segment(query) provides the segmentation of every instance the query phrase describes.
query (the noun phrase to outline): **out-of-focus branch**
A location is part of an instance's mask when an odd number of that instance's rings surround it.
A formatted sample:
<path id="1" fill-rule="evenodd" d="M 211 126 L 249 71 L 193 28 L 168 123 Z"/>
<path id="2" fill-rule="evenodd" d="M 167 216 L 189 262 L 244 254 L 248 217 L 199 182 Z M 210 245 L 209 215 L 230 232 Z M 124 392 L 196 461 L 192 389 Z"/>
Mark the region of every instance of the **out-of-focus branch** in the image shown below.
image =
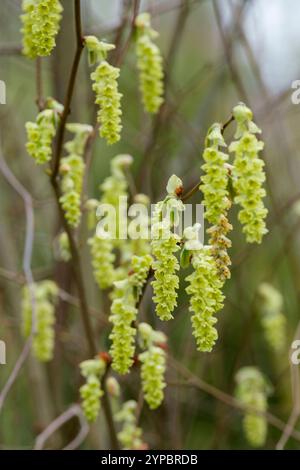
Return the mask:
<path id="1" fill-rule="evenodd" d="M 285 428 L 276 446 L 276 450 L 283 450 L 293 431 L 296 425 L 300 415 L 300 382 L 298 366 L 299 365 L 291 364 L 291 378 L 293 401 L 293 408 Z M 294 340 L 299 339 L 300 335 L 300 323 L 299 323 L 295 333 Z"/>
<path id="2" fill-rule="evenodd" d="M 196 387 L 229 406 L 243 412 L 250 412 L 265 417 L 269 424 L 282 431 L 286 429 L 286 424 L 276 416 L 268 412 L 263 412 L 258 410 L 254 407 L 246 406 L 244 405 L 232 396 L 207 383 L 195 375 L 183 365 L 168 355 L 168 361 L 170 365 L 189 381 L 185 385 Z M 289 426 L 290 435 L 296 440 L 300 442 L 300 432 Z M 178 385 L 183 386 L 182 382 Z"/>
<path id="3" fill-rule="evenodd" d="M 23 268 L 24 274 L 29 291 L 32 310 L 32 317 L 30 334 L 23 348 L 7 381 L 0 394 L 0 412 L 8 394 L 29 354 L 36 328 L 36 309 L 34 289 L 33 285 L 34 281 L 31 268 L 31 262 L 34 238 L 34 218 L 33 205 L 31 196 L 11 171 L 7 165 L 1 153 L 0 154 L 0 170 L 4 177 L 17 194 L 22 198 L 24 205 L 26 217 L 26 231 L 23 256 Z"/>
<path id="4" fill-rule="evenodd" d="M 66 411 L 59 416 L 43 430 L 43 432 L 37 436 L 34 447 L 34 450 L 42 450 L 46 442 L 49 438 L 52 435 L 61 427 L 67 422 L 74 417 L 77 417 L 80 425 L 80 430 L 78 434 L 63 450 L 73 450 L 79 447 L 86 437 L 89 431 L 89 427 L 83 415 L 81 408 L 78 404 L 74 404 Z"/>

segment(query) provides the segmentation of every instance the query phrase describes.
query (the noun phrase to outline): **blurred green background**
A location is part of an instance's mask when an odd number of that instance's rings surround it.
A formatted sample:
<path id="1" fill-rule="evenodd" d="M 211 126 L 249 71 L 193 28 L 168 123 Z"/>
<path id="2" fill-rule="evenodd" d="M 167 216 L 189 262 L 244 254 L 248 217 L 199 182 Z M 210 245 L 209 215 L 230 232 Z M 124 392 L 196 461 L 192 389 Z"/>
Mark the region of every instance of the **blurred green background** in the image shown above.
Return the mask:
<path id="1" fill-rule="evenodd" d="M 110 158 L 119 153 L 128 153 L 134 156 L 133 174 L 136 187 L 150 196 L 153 203 L 160 199 L 169 176 L 174 172 L 183 179 L 185 189 L 194 185 L 200 177 L 204 137 L 209 126 L 216 121 L 225 122 L 235 104 L 241 100 L 253 109 L 255 122 L 263 129 L 267 178 L 268 234 L 260 246 L 246 245 L 234 212 L 230 215 L 234 230 L 231 235 L 232 278 L 226 283 L 226 302 L 218 320 L 219 341 L 211 354 L 197 353 L 191 333 L 190 316 L 182 282 L 174 321 L 162 325 L 154 314 L 151 289 L 147 289 L 141 308 L 141 316 L 168 334 L 171 354 L 197 377 L 230 395 L 234 393 L 234 375 L 241 366 L 257 365 L 275 387 L 269 401 L 271 412 L 286 423 L 300 392 L 298 368 L 289 364 L 290 347 L 299 321 L 300 270 L 300 190 L 299 186 L 300 164 L 298 129 L 300 107 L 291 103 L 291 83 L 300 77 L 299 50 L 299 26 L 300 4 L 295 0 L 222 0 L 169 0 L 141 2 L 141 9 L 152 11 L 154 28 L 160 32 L 158 43 L 163 53 L 166 76 L 166 102 L 158 115 L 153 117 L 144 114 L 139 95 L 133 43 L 129 47 L 121 67 L 120 88 L 123 94 L 123 131 L 121 141 L 110 148 L 98 137 L 93 147 L 88 178 L 88 197 L 99 197 L 99 185 L 109 173 Z M 48 175 L 36 166 L 25 150 L 25 121 L 36 119 L 36 71 L 34 62 L 22 57 L 20 27 L 21 0 L 2 0 L 0 23 L 0 79 L 6 82 L 8 103 L 0 106 L 0 135 L 2 152 L 10 168 L 33 196 L 35 217 L 35 236 L 32 268 L 35 279 L 54 278 L 62 290 L 77 297 L 70 265 L 55 258 L 55 241 L 61 227 Z M 79 362 L 86 357 L 86 346 L 78 309 L 68 301 L 61 299 L 57 308 L 57 337 L 54 361 L 46 366 L 38 364 L 30 357 L 8 396 L 0 416 L 0 448 L 32 448 L 36 435 L 72 403 L 78 400 Z M 200 389 L 170 365 L 168 372 L 165 404 L 153 413 L 143 408 L 140 423 L 149 448 L 189 449 L 243 449 L 249 447 L 242 433 L 242 413 Z M 20 301 L 25 220 L 23 203 L 0 175 L 0 338 L 7 343 L 7 366 L 0 366 L 0 384 L 2 388 L 24 344 L 20 332 Z M 42 59 L 43 94 L 63 102 L 75 48 L 73 1 L 63 0 L 64 14 L 56 48 L 50 58 Z M 114 42 L 118 40 L 123 48 L 129 33 L 133 2 L 117 0 L 82 0 L 83 32 Z M 287 345 L 284 353 L 276 357 L 266 345 L 257 316 L 255 292 L 262 281 L 271 282 L 284 296 L 284 313 L 287 319 Z M 97 312 L 107 313 L 107 298 L 101 294 L 93 281 L 84 227 L 80 237 L 85 282 L 100 350 L 108 349 L 109 327 L 102 325 Z M 95 108 L 86 53 L 82 57 L 69 121 L 94 124 Z M 81 448 L 105 448 L 109 446 L 102 414 Z M 123 399 L 138 399 L 140 384 L 136 370 L 121 380 Z M 77 425 L 74 419 L 48 442 L 47 447 L 62 447 L 76 434 Z M 266 448 L 274 449 L 282 432 L 270 423 Z M 287 448 L 300 449 L 299 441 L 290 437 Z M 198 192 L 192 202 L 202 202 Z M 291 391 L 291 376 L 296 395 Z M 233 136 L 229 128 L 225 137 Z M 121 30 L 124 18 L 129 20 Z"/>

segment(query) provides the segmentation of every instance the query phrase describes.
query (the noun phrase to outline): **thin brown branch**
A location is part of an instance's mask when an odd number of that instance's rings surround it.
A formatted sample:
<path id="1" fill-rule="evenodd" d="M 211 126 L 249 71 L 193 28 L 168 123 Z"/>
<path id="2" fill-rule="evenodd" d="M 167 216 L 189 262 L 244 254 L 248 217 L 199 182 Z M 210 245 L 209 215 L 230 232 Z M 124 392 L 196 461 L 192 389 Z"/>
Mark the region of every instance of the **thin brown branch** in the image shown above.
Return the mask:
<path id="1" fill-rule="evenodd" d="M 236 409 L 242 412 L 250 412 L 265 417 L 269 424 L 278 429 L 284 431 L 287 424 L 274 415 L 268 412 L 263 412 L 258 410 L 254 407 L 246 406 L 244 405 L 232 396 L 215 387 L 211 385 L 199 378 L 183 365 L 174 359 L 170 356 L 168 356 L 168 360 L 171 366 L 176 370 L 184 377 L 189 381 L 186 385 L 188 385 L 196 387 L 220 401 L 231 407 Z M 300 442 L 300 432 L 294 429 L 290 429 L 290 435 L 296 440 Z"/>
<path id="2" fill-rule="evenodd" d="M 54 155 L 52 169 L 52 181 L 56 180 L 59 168 L 59 165 L 63 144 L 66 124 L 70 110 L 71 103 L 80 60 L 83 48 L 84 48 L 84 43 L 82 35 L 81 20 L 81 9 L 80 0 L 74 0 L 75 16 L 76 42 L 76 49 L 70 76 L 65 100 L 64 104 L 64 108 L 58 129 L 57 136 L 56 149 Z"/>

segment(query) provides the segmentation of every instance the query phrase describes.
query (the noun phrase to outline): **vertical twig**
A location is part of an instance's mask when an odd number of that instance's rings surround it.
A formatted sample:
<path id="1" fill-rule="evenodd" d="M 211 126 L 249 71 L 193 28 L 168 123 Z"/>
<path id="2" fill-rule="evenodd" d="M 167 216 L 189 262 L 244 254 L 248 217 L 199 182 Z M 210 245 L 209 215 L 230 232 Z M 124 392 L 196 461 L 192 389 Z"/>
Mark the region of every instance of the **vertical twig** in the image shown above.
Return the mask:
<path id="1" fill-rule="evenodd" d="M 7 381 L 0 394 L 0 412 L 5 400 L 19 373 L 29 354 L 36 328 L 36 310 L 35 297 L 33 285 L 34 281 L 31 269 L 31 262 L 34 237 L 34 216 L 32 200 L 31 196 L 10 170 L 5 161 L 1 153 L 0 154 L 0 170 L 7 181 L 23 200 L 26 217 L 26 231 L 23 258 L 23 268 L 24 274 L 28 287 L 30 295 L 32 310 L 31 332 L 26 342 L 20 355 L 17 360 L 13 369 Z"/>

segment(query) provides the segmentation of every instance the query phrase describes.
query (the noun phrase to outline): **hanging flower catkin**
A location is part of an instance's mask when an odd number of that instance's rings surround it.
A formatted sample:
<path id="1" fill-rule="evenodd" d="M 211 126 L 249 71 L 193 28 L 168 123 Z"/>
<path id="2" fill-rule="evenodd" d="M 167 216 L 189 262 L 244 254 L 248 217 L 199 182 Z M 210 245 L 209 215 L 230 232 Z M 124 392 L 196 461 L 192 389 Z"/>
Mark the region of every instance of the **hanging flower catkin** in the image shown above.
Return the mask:
<path id="1" fill-rule="evenodd" d="M 120 135 L 122 127 L 121 122 L 121 101 L 122 95 L 118 90 L 118 80 L 120 73 L 120 69 L 109 64 L 106 59 L 109 51 L 115 48 L 114 45 L 101 42 L 94 36 L 86 36 L 84 41 L 89 52 L 89 60 L 91 65 L 97 62 L 100 62 L 96 69 L 91 75 L 93 82 L 93 89 L 96 95 L 96 104 L 99 105 L 98 120 L 100 127 L 99 133 L 101 137 L 105 138 L 108 144 L 113 144 L 120 140 Z"/>
<path id="2" fill-rule="evenodd" d="M 283 351 L 286 341 L 286 319 L 282 312 L 283 300 L 281 293 L 271 285 L 267 283 L 262 283 L 258 289 L 258 300 L 257 304 L 260 317 L 261 324 L 264 332 L 265 338 L 271 349 L 277 352 Z"/>
<path id="3" fill-rule="evenodd" d="M 265 180 L 265 174 L 263 170 L 264 162 L 258 156 L 259 151 L 263 149 L 264 143 L 258 140 L 255 134 L 260 133 L 260 129 L 256 126 L 252 120 L 253 116 L 251 110 L 242 103 L 233 108 L 233 115 L 237 123 L 237 129 L 235 135 L 236 140 L 230 144 L 229 151 L 234 153 L 235 157 L 232 173 L 233 181 L 233 186 L 235 193 L 234 202 L 241 206 L 238 217 L 243 226 L 243 230 L 249 243 L 261 243 L 262 237 L 267 231 L 265 221 L 268 212 L 263 202 L 266 192 L 262 185 Z"/>
<path id="4" fill-rule="evenodd" d="M 117 436 L 124 450 L 141 450 L 147 448 L 143 442 L 141 438 L 142 434 L 142 429 L 137 426 L 137 420 L 136 415 L 137 403 L 133 400 L 129 400 L 123 404 L 122 408 L 114 417 L 116 421 L 123 424 L 122 429 Z"/>
<path id="5" fill-rule="evenodd" d="M 267 400 L 268 388 L 264 377 L 259 370 L 254 367 L 244 367 L 239 370 L 235 377 L 237 385 L 235 394 L 238 400 L 246 407 L 252 407 L 258 411 L 263 413 L 267 411 Z M 264 445 L 267 433 L 267 422 L 265 416 L 257 414 L 254 412 L 245 410 L 245 413 L 243 421 L 243 426 L 246 438 L 252 447 L 260 447 Z"/>
<path id="6" fill-rule="evenodd" d="M 68 156 L 61 159 L 59 171 L 61 175 L 61 187 L 62 195 L 60 198 L 60 202 L 65 214 L 66 219 L 69 225 L 74 228 L 78 226 L 81 218 L 81 196 L 83 176 L 85 167 L 82 156 L 87 138 L 91 133 L 93 129 L 92 126 L 80 124 L 67 124 L 67 129 L 75 135 L 73 140 L 65 144 L 65 148 L 69 152 Z"/>
<path id="7" fill-rule="evenodd" d="M 50 361 L 53 357 L 54 343 L 55 306 L 58 294 L 58 286 L 52 281 L 48 280 L 33 284 L 35 312 L 35 333 L 33 339 L 33 352 L 35 357 L 42 362 Z M 29 337 L 32 330 L 32 314 L 33 316 L 31 293 L 27 286 L 24 286 L 22 294 L 22 330 L 25 337 Z"/>
<path id="8" fill-rule="evenodd" d="M 141 338 L 141 345 L 147 349 L 138 356 L 141 363 L 141 376 L 143 393 L 146 401 L 151 409 L 155 409 L 160 406 L 164 398 L 164 389 L 166 385 L 164 378 L 166 367 L 166 354 L 163 347 L 166 343 L 166 337 L 162 332 L 154 331 L 149 324 L 143 323 L 139 323 L 139 334 Z"/>
<path id="9" fill-rule="evenodd" d="M 142 13 L 136 17 L 135 25 L 137 30 L 136 48 L 137 64 L 140 74 L 140 89 L 145 110 L 150 113 L 157 113 L 163 101 L 163 94 L 164 90 L 163 81 L 164 73 L 163 75 L 162 58 L 159 48 L 151 41 L 158 36 L 158 33 L 151 28 L 150 17 L 150 13 Z"/>
<path id="10" fill-rule="evenodd" d="M 125 232 L 126 236 L 127 213 L 120 212 L 120 204 L 121 198 L 127 199 L 128 184 L 125 173 L 127 169 L 131 166 L 133 159 L 131 155 L 123 155 L 118 155 L 111 160 L 111 175 L 104 180 L 100 187 L 102 194 L 100 201 L 97 205 L 97 214 L 101 213 L 103 208 L 105 214 L 107 205 L 112 206 L 115 212 L 111 212 L 102 220 L 98 223 L 95 235 L 89 238 L 88 242 L 91 247 L 91 253 L 94 277 L 100 288 L 103 289 L 111 287 L 114 281 L 118 279 L 116 270 L 114 267 L 114 263 L 116 256 L 112 249 L 121 247 L 126 240 L 120 239 L 120 233 Z"/>
<path id="11" fill-rule="evenodd" d="M 232 263 L 226 250 L 231 247 L 231 242 L 227 235 L 232 228 L 227 217 L 227 212 L 231 205 L 228 188 L 229 178 L 229 166 L 227 162 L 229 158 L 227 154 L 219 150 L 219 147 L 226 147 L 221 130 L 221 125 L 216 122 L 209 130 L 206 139 L 206 147 L 204 151 L 203 158 L 205 162 L 202 168 L 205 173 L 201 178 L 201 182 L 200 189 L 202 190 L 204 197 L 203 203 L 206 210 L 204 216 L 212 225 L 207 231 L 210 236 L 209 242 L 212 254 L 216 261 L 218 273 L 221 280 L 225 281 L 230 275 L 230 271 L 228 267 Z"/>
<path id="12" fill-rule="evenodd" d="M 185 229 L 184 234 L 185 243 L 184 249 L 190 252 L 191 263 L 194 269 L 193 273 L 187 276 L 186 280 L 189 284 L 186 289 L 186 293 L 190 295 L 189 305 L 190 304 L 189 310 L 193 313 L 192 320 L 193 332 L 197 345 L 199 351 L 207 352 L 211 351 L 218 337 L 217 329 L 214 326 L 217 321 L 214 315 L 223 307 L 223 303 L 224 297 L 221 290 L 223 284 L 218 275 L 215 261 L 211 253 L 211 248 L 208 246 L 204 246 L 196 239 L 198 230 L 197 223 L 195 226 Z"/>
<path id="13" fill-rule="evenodd" d="M 27 139 L 26 148 L 30 156 L 35 159 L 36 164 L 44 164 L 51 160 L 52 154 L 52 142 L 55 135 L 59 116 L 63 109 L 62 105 L 52 99 L 48 99 L 46 103 L 47 108 L 38 114 L 35 122 L 27 122 L 25 126 L 27 133 Z"/>
<path id="14" fill-rule="evenodd" d="M 109 320 L 113 325 L 112 331 L 109 337 L 112 342 L 110 353 L 112 357 L 112 368 L 121 374 L 127 373 L 132 365 L 135 349 L 135 341 L 136 329 L 134 325 L 138 312 L 136 306 L 141 294 L 143 286 L 146 281 L 152 261 L 152 257 L 148 255 L 141 257 L 133 257 L 130 271 L 126 278 L 120 281 L 115 282 L 115 288 L 113 294 L 113 300 L 111 308 L 111 313 Z"/>
<path id="15" fill-rule="evenodd" d="M 168 195 L 165 200 L 156 203 L 152 219 L 152 238 L 151 243 L 152 253 L 155 259 L 153 263 L 154 275 L 155 280 L 151 283 L 154 291 L 154 295 L 153 300 L 156 305 L 156 312 L 161 320 L 169 320 L 173 318 L 172 313 L 177 303 L 177 290 L 179 286 L 179 279 L 176 273 L 179 269 L 179 264 L 175 254 L 179 249 L 179 236 L 173 232 L 173 229 L 178 223 L 179 214 L 184 210 L 184 205 L 177 195 L 182 193 L 182 182 L 175 174 L 169 178 L 167 189 Z"/>
<path id="16" fill-rule="evenodd" d="M 96 234 L 88 240 L 88 243 L 91 247 L 91 255 L 94 278 L 98 285 L 100 289 L 106 289 L 112 286 L 115 279 L 115 272 L 114 267 L 115 255 L 113 252 L 113 244 L 109 234 L 103 231 L 97 230 Z"/>
<path id="17" fill-rule="evenodd" d="M 104 360 L 100 358 L 95 359 L 83 361 L 80 365 L 81 372 L 82 376 L 86 379 L 86 383 L 80 387 L 80 394 L 82 401 L 82 408 L 87 421 L 92 422 L 96 420 L 99 413 L 103 391 L 101 387 L 101 381 L 105 372 L 106 368 L 106 364 Z"/>
<path id="18" fill-rule="evenodd" d="M 38 56 L 49 56 L 55 46 L 55 38 L 59 30 L 59 25 L 62 15 L 62 6 L 59 0 L 23 0 L 22 5 L 23 13 L 21 16 L 23 26 L 21 31 L 23 35 L 23 54 L 30 58 L 35 58 Z"/>

